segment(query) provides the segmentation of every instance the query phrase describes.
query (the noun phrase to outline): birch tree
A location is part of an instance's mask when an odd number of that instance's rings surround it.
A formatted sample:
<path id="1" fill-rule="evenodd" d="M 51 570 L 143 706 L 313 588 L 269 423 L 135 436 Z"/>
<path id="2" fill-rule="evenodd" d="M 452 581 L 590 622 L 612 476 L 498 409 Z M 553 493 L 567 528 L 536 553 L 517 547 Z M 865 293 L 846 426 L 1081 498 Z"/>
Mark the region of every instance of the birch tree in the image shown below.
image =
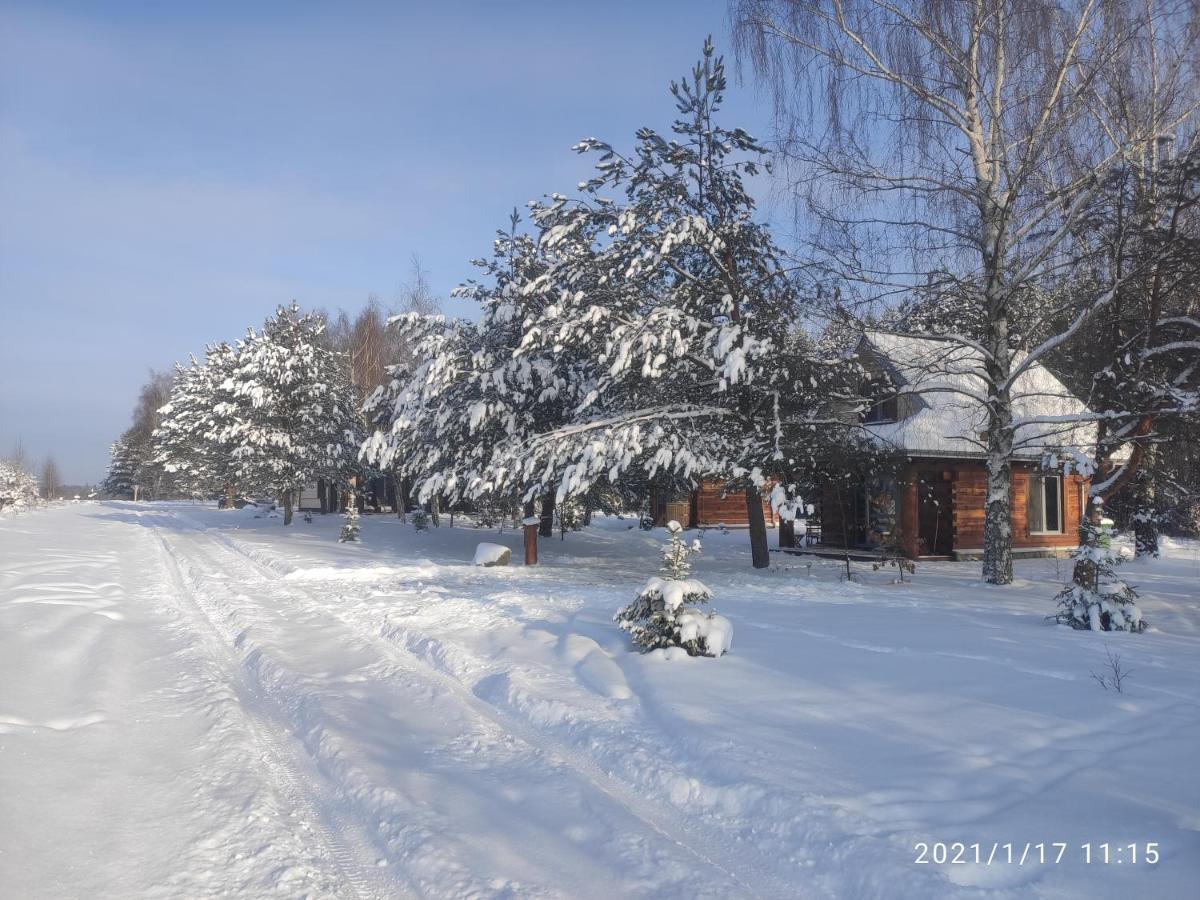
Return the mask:
<path id="1" fill-rule="evenodd" d="M 1012 581 L 1011 473 L 1019 429 L 1052 422 L 1021 416 L 1021 375 L 1079 334 L 1131 281 L 1148 277 L 1147 263 L 1117 271 L 1087 291 L 1062 290 L 1096 261 L 1076 240 L 1110 173 L 1151 150 L 1162 135 L 1194 131 L 1196 103 L 1188 89 L 1195 70 L 1196 5 L 1078 0 L 735 0 L 731 10 L 743 55 L 775 93 L 781 150 L 812 227 L 806 245 L 816 276 L 839 281 L 861 301 L 889 303 L 914 291 L 960 308 L 975 331 L 911 329 L 946 342 L 957 368 L 970 367 L 981 389 L 957 391 L 986 411 L 986 424 L 977 438 L 988 463 L 983 577 L 997 585 Z M 1155 101 L 1155 116 L 1123 117 L 1110 106 L 1106 84 L 1126 74 L 1134 46 L 1152 46 L 1158 73 L 1143 94 Z"/>

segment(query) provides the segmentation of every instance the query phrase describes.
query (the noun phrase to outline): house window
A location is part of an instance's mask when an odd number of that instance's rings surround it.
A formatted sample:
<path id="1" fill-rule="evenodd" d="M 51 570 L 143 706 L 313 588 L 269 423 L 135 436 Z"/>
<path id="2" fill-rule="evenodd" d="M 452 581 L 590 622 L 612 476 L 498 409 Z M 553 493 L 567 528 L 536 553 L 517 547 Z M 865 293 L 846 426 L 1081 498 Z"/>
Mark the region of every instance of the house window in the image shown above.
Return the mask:
<path id="1" fill-rule="evenodd" d="M 1029 530 L 1031 534 L 1056 534 L 1063 532 L 1062 515 L 1062 478 L 1056 475 L 1033 475 L 1030 479 L 1029 502 Z"/>
<path id="2" fill-rule="evenodd" d="M 878 398 L 863 414 L 863 423 L 868 424 L 892 423 L 897 421 L 897 400 L 894 388 L 884 379 L 872 379 L 865 388 L 864 393 L 867 397 Z"/>

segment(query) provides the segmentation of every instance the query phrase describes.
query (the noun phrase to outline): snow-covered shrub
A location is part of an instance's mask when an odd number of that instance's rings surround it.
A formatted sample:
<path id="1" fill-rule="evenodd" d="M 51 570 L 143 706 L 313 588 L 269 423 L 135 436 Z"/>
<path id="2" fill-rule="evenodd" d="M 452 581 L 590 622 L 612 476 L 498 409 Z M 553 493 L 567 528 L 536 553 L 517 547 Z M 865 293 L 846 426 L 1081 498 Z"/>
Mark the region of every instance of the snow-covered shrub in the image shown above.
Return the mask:
<path id="1" fill-rule="evenodd" d="M 707 613 L 695 607 L 712 599 L 711 591 L 701 582 L 688 576 L 691 568 L 690 557 L 701 551 L 698 539 L 686 544 L 682 537 L 682 527 L 676 520 L 667 524 L 669 538 L 663 553 L 662 577 L 651 577 L 636 598 L 614 616 L 614 621 L 632 636 L 634 644 L 645 651 L 678 646 L 684 648 L 689 655 L 719 656 L 728 651 L 732 640 L 732 625 L 727 619 L 714 613 Z"/>
<path id="2" fill-rule="evenodd" d="M 39 499 L 37 479 L 23 468 L 19 463 L 14 461 L 0 460 L 0 511 L 15 511 L 35 505 Z"/>
<path id="3" fill-rule="evenodd" d="M 420 507 L 418 507 L 412 511 L 410 517 L 415 530 L 419 532 L 427 530 L 430 525 L 430 517 L 427 511 Z"/>
<path id="4" fill-rule="evenodd" d="M 1137 592 L 1117 576 L 1116 568 L 1123 561 L 1110 546 L 1104 546 L 1093 536 L 1072 553 L 1077 580 L 1064 587 L 1057 596 L 1058 611 L 1054 617 L 1060 623 L 1068 624 L 1077 629 L 1089 629 L 1093 631 L 1123 631 L 1142 632 L 1147 624 L 1137 603 Z"/>
<path id="5" fill-rule="evenodd" d="M 339 542 L 358 542 L 360 538 L 359 513 L 357 508 L 357 504 L 352 497 L 352 501 L 348 504 L 343 517 L 343 525 L 339 537 Z"/>

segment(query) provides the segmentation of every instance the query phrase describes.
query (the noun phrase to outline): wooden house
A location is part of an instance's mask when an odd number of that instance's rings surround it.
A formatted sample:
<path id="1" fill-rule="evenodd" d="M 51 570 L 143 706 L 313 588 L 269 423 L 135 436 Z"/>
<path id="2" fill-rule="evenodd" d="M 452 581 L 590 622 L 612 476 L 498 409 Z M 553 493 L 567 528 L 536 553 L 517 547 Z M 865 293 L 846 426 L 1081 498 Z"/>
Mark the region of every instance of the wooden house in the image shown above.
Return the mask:
<path id="1" fill-rule="evenodd" d="M 910 557 L 968 559 L 982 557 L 987 480 L 985 461 L 986 415 L 978 398 L 984 394 L 980 355 L 958 343 L 868 331 L 859 344 L 859 355 L 870 372 L 880 400 L 863 415 L 863 427 L 883 446 L 894 449 L 903 461 L 897 473 L 850 484 L 830 481 L 823 487 L 820 499 L 821 547 L 875 551 L 891 545 Z M 1086 504 L 1087 479 L 1052 465 L 1056 456 L 1089 446 L 1094 427 L 1070 419 L 1085 408 L 1050 371 L 1034 362 L 1015 379 L 1013 397 L 1015 430 L 1011 499 L 1014 555 L 1051 555 L 1076 546 L 1079 522 Z"/>
<path id="2" fill-rule="evenodd" d="M 656 491 L 651 494 L 650 513 L 656 526 L 663 526 L 671 520 L 677 521 L 686 528 L 713 527 L 748 527 L 748 514 L 744 488 L 739 487 L 727 488 L 724 482 L 705 478 L 697 488 L 688 492 L 670 495 Z M 769 528 L 778 524 L 778 518 L 768 501 L 763 499 L 764 518 Z"/>

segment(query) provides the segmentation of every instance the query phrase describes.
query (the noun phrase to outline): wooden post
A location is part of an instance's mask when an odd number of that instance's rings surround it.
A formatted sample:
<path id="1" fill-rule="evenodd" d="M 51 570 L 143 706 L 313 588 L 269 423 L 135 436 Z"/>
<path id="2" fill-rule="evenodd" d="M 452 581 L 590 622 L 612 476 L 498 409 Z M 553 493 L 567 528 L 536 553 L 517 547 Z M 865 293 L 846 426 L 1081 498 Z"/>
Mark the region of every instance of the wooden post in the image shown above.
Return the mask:
<path id="1" fill-rule="evenodd" d="M 529 501 L 524 508 L 525 516 L 523 520 L 524 530 L 524 537 L 525 565 L 531 566 L 538 564 L 538 535 L 540 520 L 535 514 L 534 501 Z"/>

